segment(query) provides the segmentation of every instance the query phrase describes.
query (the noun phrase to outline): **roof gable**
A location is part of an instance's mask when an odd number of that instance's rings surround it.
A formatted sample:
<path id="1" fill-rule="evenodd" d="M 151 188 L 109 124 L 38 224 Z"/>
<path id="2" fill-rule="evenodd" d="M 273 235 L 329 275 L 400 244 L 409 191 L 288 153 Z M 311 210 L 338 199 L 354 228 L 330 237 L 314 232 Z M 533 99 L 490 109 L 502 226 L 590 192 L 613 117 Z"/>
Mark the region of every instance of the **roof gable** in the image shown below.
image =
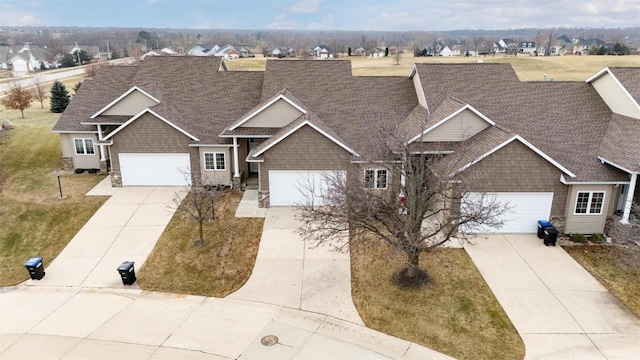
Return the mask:
<path id="1" fill-rule="evenodd" d="M 360 156 L 341 139 L 319 119 L 312 120 L 311 116 L 307 115 L 302 117 L 285 128 L 268 140 L 262 143 L 255 148 L 250 157 L 257 157 L 263 154 L 271 148 L 279 143 L 297 131 L 305 126 L 312 128 L 322 135 L 353 155 L 356 156 Z"/>
<path id="2" fill-rule="evenodd" d="M 465 170 L 496 152 L 512 142 L 517 140 L 531 150 L 546 160 L 557 168 L 565 174 L 571 177 L 577 177 L 574 173 L 570 171 L 548 155 L 539 149 L 519 135 L 513 135 L 513 136 L 484 153 L 470 161 L 454 172 L 451 176 L 459 173 Z"/>
<path id="3" fill-rule="evenodd" d="M 136 120 L 141 117 L 145 114 L 148 113 L 152 115 L 158 119 L 164 122 L 178 131 L 195 141 L 199 141 L 199 139 L 192 135 L 187 132 L 150 109 L 146 108 L 123 124 L 117 128 L 111 133 L 104 137 L 103 141 L 108 140 L 121 131 Z"/>
<path id="4" fill-rule="evenodd" d="M 160 101 L 137 86 L 134 86 L 113 101 L 91 116 L 90 118 L 93 119 L 102 114 L 109 115 L 132 115 L 140 112 L 141 110 L 150 106 L 149 104 L 154 105 L 160 103 Z M 134 91 L 145 96 L 143 98 L 135 95 L 135 94 L 131 97 L 135 99 L 135 103 L 131 99 L 127 100 Z M 138 103 L 145 97 L 149 99 L 143 103 Z M 123 111 L 127 109 L 126 113 L 118 113 L 119 111 Z M 111 108 L 113 113 L 107 113 Z M 122 105 L 119 103 L 123 101 Z M 136 112 L 135 108 L 138 108 Z M 133 105 L 138 104 L 140 105 Z"/>
<path id="5" fill-rule="evenodd" d="M 613 112 L 623 115 L 640 119 L 640 105 L 630 92 L 609 68 L 605 68 L 587 80 L 587 83 L 591 83 L 601 97 Z M 640 74 L 640 69 L 636 69 L 637 70 Z"/>
<path id="6" fill-rule="evenodd" d="M 433 118 L 427 122 L 427 128 L 417 135 L 410 139 L 407 143 L 411 143 L 419 139 L 423 141 L 463 141 L 475 135 L 490 126 L 496 125 L 493 121 L 469 104 L 465 104 L 456 110 L 444 116 L 439 116 L 437 109 L 433 114 Z M 452 105 L 462 105 L 459 101 L 448 97 L 440 106 L 446 108 Z"/>
<path id="7" fill-rule="evenodd" d="M 308 113 L 305 109 L 287 96 L 286 91 L 274 97 L 256 108 L 228 128 L 233 131 L 239 127 L 283 127 L 290 123 L 302 115 Z"/>

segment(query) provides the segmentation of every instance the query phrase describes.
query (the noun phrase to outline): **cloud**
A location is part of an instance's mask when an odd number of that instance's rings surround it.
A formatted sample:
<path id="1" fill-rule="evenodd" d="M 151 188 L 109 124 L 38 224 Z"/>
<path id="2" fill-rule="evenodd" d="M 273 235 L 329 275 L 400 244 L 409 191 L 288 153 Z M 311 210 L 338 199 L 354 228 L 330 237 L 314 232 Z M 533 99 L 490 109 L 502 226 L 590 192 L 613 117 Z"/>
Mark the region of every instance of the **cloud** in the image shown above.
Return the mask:
<path id="1" fill-rule="evenodd" d="M 318 13 L 322 0 L 302 0 L 294 4 L 293 4 L 287 8 L 287 12 L 292 13 Z"/>
<path id="2" fill-rule="evenodd" d="M 33 12 L 23 10 L 10 3 L 4 3 L 0 5 L 0 24 L 7 26 L 33 26 L 42 25 L 46 23 L 41 19 Z"/>
<path id="3" fill-rule="evenodd" d="M 334 18 L 332 14 L 328 14 L 322 21 L 318 22 L 311 22 L 307 27 L 308 30 L 333 30 L 335 26 L 334 22 Z"/>

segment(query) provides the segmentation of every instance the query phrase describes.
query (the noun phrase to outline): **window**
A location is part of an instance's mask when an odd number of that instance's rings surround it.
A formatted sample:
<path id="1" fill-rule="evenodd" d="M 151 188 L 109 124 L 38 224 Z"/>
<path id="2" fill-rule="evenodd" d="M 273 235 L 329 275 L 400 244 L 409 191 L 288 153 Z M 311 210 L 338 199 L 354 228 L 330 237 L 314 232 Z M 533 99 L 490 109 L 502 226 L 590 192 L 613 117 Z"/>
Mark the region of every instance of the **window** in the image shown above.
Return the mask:
<path id="1" fill-rule="evenodd" d="M 93 139 L 89 138 L 76 138 L 75 140 L 74 138 L 75 151 L 76 155 L 94 155 L 95 151 Z"/>
<path id="2" fill-rule="evenodd" d="M 604 202 L 605 192 L 578 192 L 577 194 L 575 210 L 574 214 L 601 214 Z"/>
<path id="3" fill-rule="evenodd" d="M 365 188 L 370 189 L 387 189 L 387 169 L 365 169 Z"/>
<path id="4" fill-rule="evenodd" d="M 208 152 L 204 154 L 205 166 L 205 170 L 225 170 L 226 168 L 225 153 L 212 153 Z"/>

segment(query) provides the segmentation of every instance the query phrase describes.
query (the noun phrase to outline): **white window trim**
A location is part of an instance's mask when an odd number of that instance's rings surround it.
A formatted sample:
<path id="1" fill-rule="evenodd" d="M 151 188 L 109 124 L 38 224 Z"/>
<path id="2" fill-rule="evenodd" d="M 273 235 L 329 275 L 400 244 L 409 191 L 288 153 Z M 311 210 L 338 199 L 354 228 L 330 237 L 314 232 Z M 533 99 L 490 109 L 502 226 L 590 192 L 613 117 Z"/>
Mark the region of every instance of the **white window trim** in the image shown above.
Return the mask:
<path id="1" fill-rule="evenodd" d="M 602 215 L 605 206 L 606 196 L 606 191 L 577 191 L 576 195 L 573 215 L 583 216 L 586 215 Z M 588 211 L 585 213 L 576 213 L 578 203 L 579 195 L 582 193 L 589 193 L 586 210 Z M 590 212 L 594 193 L 603 193 L 602 204 L 598 213 L 594 213 Z"/>
<path id="2" fill-rule="evenodd" d="M 222 152 L 204 152 L 203 158 L 205 171 L 226 171 L 227 169 L 227 158 L 226 153 Z M 207 168 L 207 164 L 206 159 L 207 154 L 212 154 L 213 156 L 213 162 L 214 168 Z M 217 157 L 218 153 L 222 155 L 224 160 L 224 168 L 218 168 L 217 163 Z"/>
<path id="3" fill-rule="evenodd" d="M 370 190 L 385 190 L 388 188 L 389 182 L 389 170 L 387 169 L 375 168 L 369 168 L 364 170 L 364 185 L 365 189 Z M 378 187 L 378 172 L 381 171 L 385 171 L 386 173 L 386 178 L 385 187 Z M 367 171 L 374 171 L 374 178 L 373 187 L 367 187 L 366 185 L 366 181 Z"/>
<path id="4" fill-rule="evenodd" d="M 95 156 L 96 154 L 96 147 L 95 142 L 93 138 L 73 138 L 73 143 L 74 151 L 75 155 L 82 156 Z M 78 153 L 78 150 L 76 146 L 76 140 L 81 140 L 82 142 L 83 149 L 83 153 Z M 92 154 L 87 153 L 87 141 L 90 141 L 92 145 L 93 150 Z"/>

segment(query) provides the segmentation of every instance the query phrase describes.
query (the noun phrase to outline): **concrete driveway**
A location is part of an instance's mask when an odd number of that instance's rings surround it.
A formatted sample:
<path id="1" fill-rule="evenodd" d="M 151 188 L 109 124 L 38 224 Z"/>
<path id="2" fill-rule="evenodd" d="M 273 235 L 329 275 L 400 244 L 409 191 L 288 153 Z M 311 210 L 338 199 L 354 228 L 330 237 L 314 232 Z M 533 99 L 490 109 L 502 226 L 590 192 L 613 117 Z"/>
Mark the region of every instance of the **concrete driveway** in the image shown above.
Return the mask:
<path id="1" fill-rule="evenodd" d="M 473 240 L 474 245 L 465 245 L 465 249 L 470 256 L 523 339 L 526 349 L 526 359 L 631 359 L 640 357 L 640 320 L 632 314 L 594 278 L 560 247 L 547 247 L 534 235 L 509 235 L 493 235 Z"/>
<path id="2" fill-rule="evenodd" d="M 325 314 L 362 325 L 363 323 L 353 303 L 351 295 L 350 255 L 333 251 L 328 247 L 314 247 L 303 241 L 297 233 L 299 223 L 295 218 L 295 208 L 273 207 L 267 210 L 257 258 L 251 277 L 243 287 L 228 296 L 228 298 L 255 301 Z"/>
<path id="3" fill-rule="evenodd" d="M 144 262 L 172 217 L 175 211 L 170 205 L 177 194 L 183 198 L 187 192 L 181 187 L 132 187 L 112 188 L 102 183 L 89 194 L 102 195 L 112 194 L 110 199 L 105 202 L 73 238 L 56 259 L 49 263 L 44 258 L 46 275 L 42 280 L 28 280 L 27 285 L 111 288 L 124 288 L 116 268 L 124 261 L 135 261 L 135 268 L 139 269 Z"/>

